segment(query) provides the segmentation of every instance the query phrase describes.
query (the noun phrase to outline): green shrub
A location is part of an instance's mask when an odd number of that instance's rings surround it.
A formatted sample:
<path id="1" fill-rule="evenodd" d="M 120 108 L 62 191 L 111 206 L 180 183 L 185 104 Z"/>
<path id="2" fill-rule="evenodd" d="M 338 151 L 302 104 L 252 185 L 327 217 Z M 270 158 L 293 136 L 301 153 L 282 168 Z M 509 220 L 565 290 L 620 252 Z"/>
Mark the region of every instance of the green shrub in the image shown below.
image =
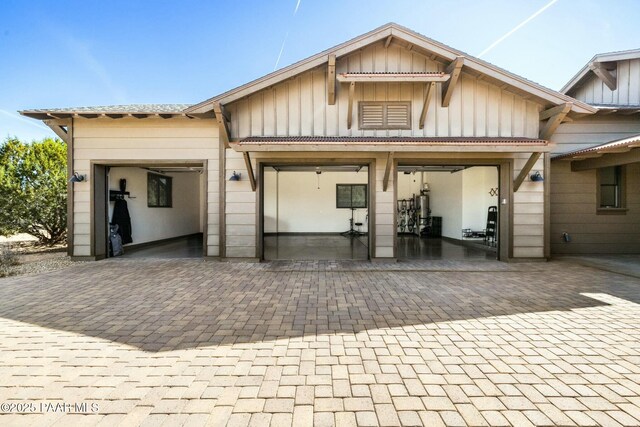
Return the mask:
<path id="1" fill-rule="evenodd" d="M 66 239 L 67 205 L 67 188 L 66 145 L 62 140 L 48 138 L 30 143 L 25 143 L 15 138 L 7 138 L 0 146 L 0 207 L 0 235 L 12 235 L 18 233 L 28 233 L 37 238 L 41 244 L 54 245 L 62 242 Z"/>
<path id="2" fill-rule="evenodd" d="M 9 276 L 13 274 L 11 267 L 18 265 L 19 263 L 18 255 L 14 252 L 10 246 L 6 245 L 0 245 L 0 277 L 4 277 Z"/>

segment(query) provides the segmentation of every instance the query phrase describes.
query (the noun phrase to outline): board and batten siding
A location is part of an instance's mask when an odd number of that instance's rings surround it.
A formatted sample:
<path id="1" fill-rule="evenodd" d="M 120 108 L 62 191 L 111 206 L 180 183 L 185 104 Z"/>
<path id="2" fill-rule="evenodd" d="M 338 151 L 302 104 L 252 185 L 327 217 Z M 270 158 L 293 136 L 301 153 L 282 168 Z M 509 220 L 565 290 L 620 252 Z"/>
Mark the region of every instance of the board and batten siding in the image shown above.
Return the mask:
<path id="1" fill-rule="evenodd" d="M 518 95 L 469 75 L 463 71 L 449 106 L 445 108 L 441 107 L 441 86 L 437 83 L 435 93 L 431 99 L 424 128 L 420 130 L 419 121 L 427 85 L 423 83 L 357 83 L 355 89 L 352 129 L 347 128 L 348 84 L 337 83 L 336 104 L 330 106 L 327 101 L 327 85 L 326 66 L 321 66 L 232 103 L 227 106 L 232 118 L 231 131 L 233 139 L 254 136 L 449 136 L 501 137 L 519 136 L 536 138 L 538 134 L 538 123 L 539 105 Z M 392 44 L 389 48 L 376 44 L 337 60 L 336 73 L 365 71 L 388 72 L 407 72 L 444 71 L 445 65 Z M 411 101 L 412 128 L 404 130 L 358 130 L 357 105 L 358 101 Z"/>
<path id="2" fill-rule="evenodd" d="M 595 105 L 606 104 L 640 105 L 640 58 L 636 59 L 617 61 L 617 70 L 613 73 L 616 77 L 617 81 L 616 89 L 612 91 L 606 84 L 594 74 L 591 71 L 586 81 L 580 86 L 568 92 L 567 94 L 581 101 Z"/>
<path id="3" fill-rule="evenodd" d="M 571 172 L 571 161 L 552 161 L 551 192 L 551 250 L 553 254 L 591 254 L 636 253 L 640 252 L 640 194 L 637 190 L 640 186 L 640 167 L 638 163 L 626 165 L 626 206 L 628 210 L 625 214 L 597 214 L 597 169 L 583 171 Z M 564 242 L 561 235 L 566 232 L 571 236 L 571 242 Z"/>
<path id="4" fill-rule="evenodd" d="M 542 106 L 519 95 L 463 72 L 447 108 L 441 107 L 441 85 L 437 84 L 429 105 L 424 127 L 420 130 L 419 121 L 427 85 L 422 83 L 356 83 L 351 130 L 347 128 L 348 85 L 337 83 L 336 105 L 328 105 L 326 66 L 321 66 L 226 105 L 231 117 L 231 134 L 234 139 L 256 136 L 371 136 L 379 137 L 412 136 L 524 137 L 537 138 L 539 130 L 539 114 Z M 544 256 L 544 184 L 527 179 L 513 197 L 507 192 L 502 196 L 513 202 L 513 257 L 518 258 L 540 258 Z M 227 182 L 226 221 L 227 257 L 249 257 L 260 256 L 256 252 L 256 198 L 251 196 L 248 181 Z M 379 43 L 338 59 L 335 72 L 407 72 L 444 71 L 445 65 L 393 44 L 388 49 Z M 375 235 L 374 258 L 394 258 L 395 227 L 395 170 L 391 173 L 388 191 L 381 191 L 387 154 L 367 154 L 375 157 L 375 210 L 373 228 Z M 362 130 L 358 128 L 358 101 L 411 101 L 411 130 Z M 513 179 L 517 176 L 531 154 L 475 153 L 478 158 L 496 158 L 496 165 L 506 158 L 513 158 Z M 242 156 L 227 149 L 226 177 L 234 171 L 246 172 Z M 475 157 L 458 152 L 438 154 L 455 160 Z M 545 175 L 544 162 L 541 158 L 533 168 Z M 313 152 L 291 154 L 307 158 L 318 156 Z M 255 153 L 256 157 L 269 157 L 264 153 Z"/>
<path id="5" fill-rule="evenodd" d="M 91 256 L 91 195 L 92 177 L 91 162 L 115 165 L 129 163 L 138 160 L 142 163 L 153 163 L 153 161 L 207 161 L 208 166 L 207 177 L 208 220 L 206 225 L 207 241 L 206 256 L 219 256 L 219 133 L 216 121 L 181 118 L 167 119 L 99 119 L 74 119 L 73 142 L 74 170 L 81 174 L 87 174 L 87 182 L 75 183 L 73 187 L 74 203 L 74 256 Z"/>

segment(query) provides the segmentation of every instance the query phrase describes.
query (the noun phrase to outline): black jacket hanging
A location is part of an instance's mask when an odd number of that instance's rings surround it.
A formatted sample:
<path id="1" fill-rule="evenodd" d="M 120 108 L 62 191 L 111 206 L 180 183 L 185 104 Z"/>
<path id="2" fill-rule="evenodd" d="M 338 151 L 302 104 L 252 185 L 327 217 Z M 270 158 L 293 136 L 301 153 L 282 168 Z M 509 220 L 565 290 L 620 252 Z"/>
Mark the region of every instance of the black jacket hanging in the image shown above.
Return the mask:
<path id="1" fill-rule="evenodd" d="M 115 200 L 115 203 L 111 223 L 118 225 L 118 233 L 122 238 L 122 243 L 125 244 L 132 243 L 132 233 L 131 220 L 127 205 L 127 202 L 123 199 L 119 198 Z"/>

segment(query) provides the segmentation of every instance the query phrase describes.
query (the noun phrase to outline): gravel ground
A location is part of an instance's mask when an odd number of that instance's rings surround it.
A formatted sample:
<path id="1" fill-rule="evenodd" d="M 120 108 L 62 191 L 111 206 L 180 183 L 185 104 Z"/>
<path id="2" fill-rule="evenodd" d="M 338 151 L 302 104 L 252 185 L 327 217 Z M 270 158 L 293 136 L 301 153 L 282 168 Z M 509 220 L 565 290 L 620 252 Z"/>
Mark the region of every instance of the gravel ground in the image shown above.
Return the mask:
<path id="1" fill-rule="evenodd" d="M 4 276 L 10 276 L 38 274 L 64 269 L 77 263 L 71 260 L 67 255 L 65 246 L 58 246 L 51 248 L 37 246 L 31 241 L 22 240 L 17 242 L 0 242 L 0 252 L 9 250 L 17 256 L 17 265 L 6 265 L 0 266 L 0 278 Z"/>

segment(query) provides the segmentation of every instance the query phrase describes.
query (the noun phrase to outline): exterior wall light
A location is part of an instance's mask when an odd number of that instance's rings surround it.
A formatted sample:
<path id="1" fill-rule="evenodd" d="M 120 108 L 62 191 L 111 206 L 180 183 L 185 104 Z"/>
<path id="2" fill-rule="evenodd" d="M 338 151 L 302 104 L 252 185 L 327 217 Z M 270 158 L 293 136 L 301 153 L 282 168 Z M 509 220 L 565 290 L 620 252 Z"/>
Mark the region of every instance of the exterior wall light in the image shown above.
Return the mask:
<path id="1" fill-rule="evenodd" d="M 230 178 L 229 177 L 229 181 L 240 181 L 241 179 L 241 173 L 234 171 Z"/>
<path id="2" fill-rule="evenodd" d="M 530 177 L 531 181 L 538 182 L 544 181 L 544 179 L 540 172 L 539 171 L 535 171 Z"/>
<path id="3" fill-rule="evenodd" d="M 86 175 L 82 175 L 77 172 L 74 172 L 70 180 L 69 180 L 71 183 L 82 182 L 86 181 Z"/>

